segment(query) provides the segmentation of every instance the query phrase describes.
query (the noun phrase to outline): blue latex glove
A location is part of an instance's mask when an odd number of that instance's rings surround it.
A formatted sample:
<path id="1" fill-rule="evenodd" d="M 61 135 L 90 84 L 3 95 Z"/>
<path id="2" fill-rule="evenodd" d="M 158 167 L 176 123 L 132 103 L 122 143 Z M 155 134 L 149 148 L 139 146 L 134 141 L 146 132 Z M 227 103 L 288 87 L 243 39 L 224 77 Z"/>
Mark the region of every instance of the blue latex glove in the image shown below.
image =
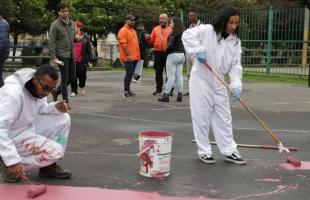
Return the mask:
<path id="1" fill-rule="evenodd" d="M 206 52 L 204 51 L 202 52 L 197 53 L 197 57 L 198 61 L 202 63 L 206 63 Z"/>
<path id="2" fill-rule="evenodd" d="M 240 99 L 241 90 L 237 88 L 233 88 L 232 91 L 232 100 L 235 101 L 239 101 Z"/>

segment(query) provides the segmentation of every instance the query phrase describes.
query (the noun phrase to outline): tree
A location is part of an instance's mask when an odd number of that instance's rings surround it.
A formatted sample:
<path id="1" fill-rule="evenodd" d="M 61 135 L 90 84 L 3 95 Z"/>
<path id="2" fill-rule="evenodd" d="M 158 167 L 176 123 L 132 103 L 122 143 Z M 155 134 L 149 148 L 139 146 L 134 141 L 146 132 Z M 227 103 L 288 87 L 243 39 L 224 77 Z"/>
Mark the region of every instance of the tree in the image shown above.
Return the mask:
<path id="1" fill-rule="evenodd" d="M 117 1 L 103 0 L 94 0 L 90 1 L 80 0 L 70 0 L 70 15 L 73 20 L 77 20 L 81 21 L 84 25 L 84 30 L 91 36 L 91 40 L 95 47 L 97 44 L 97 35 L 102 36 L 100 35 L 105 35 L 113 30 L 114 22 L 112 14 L 118 12 L 120 6 Z"/>
<path id="2" fill-rule="evenodd" d="M 46 10 L 46 0 L 11 0 L 11 6 L 10 10 L 11 10 L 8 20 L 10 24 L 11 28 L 11 33 L 13 37 L 14 41 L 14 45 L 17 45 L 18 41 L 18 35 L 26 33 L 33 35 L 38 35 L 44 33 L 48 28 L 53 18 L 51 12 Z M 15 48 L 13 51 L 13 55 L 15 55 Z"/>
<path id="3" fill-rule="evenodd" d="M 10 1 L 12 0 L 0 0 L 0 6 L 1 4 L 0 9 L 0 15 L 4 17 L 6 19 L 8 19 L 12 2 Z"/>
<path id="4" fill-rule="evenodd" d="M 57 9 L 57 5 L 62 1 L 60 0 L 46 0 L 47 4 L 46 6 L 47 10 L 48 10 L 52 11 L 55 15 L 56 17 L 58 14 Z"/>

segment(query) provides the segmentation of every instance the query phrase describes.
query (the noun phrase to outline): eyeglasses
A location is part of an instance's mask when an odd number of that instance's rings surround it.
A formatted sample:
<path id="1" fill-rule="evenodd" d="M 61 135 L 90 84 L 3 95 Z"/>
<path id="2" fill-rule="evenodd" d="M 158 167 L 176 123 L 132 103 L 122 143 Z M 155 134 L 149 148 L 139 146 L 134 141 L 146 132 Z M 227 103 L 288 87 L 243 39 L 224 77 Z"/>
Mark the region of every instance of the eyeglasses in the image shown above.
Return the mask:
<path id="1" fill-rule="evenodd" d="M 43 85 L 41 81 L 40 81 L 38 77 L 37 80 L 38 82 L 42 88 L 44 92 L 51 92 L 56 90 L 56 88 L 54 87 L 52 88 L 47 85 Z"/>

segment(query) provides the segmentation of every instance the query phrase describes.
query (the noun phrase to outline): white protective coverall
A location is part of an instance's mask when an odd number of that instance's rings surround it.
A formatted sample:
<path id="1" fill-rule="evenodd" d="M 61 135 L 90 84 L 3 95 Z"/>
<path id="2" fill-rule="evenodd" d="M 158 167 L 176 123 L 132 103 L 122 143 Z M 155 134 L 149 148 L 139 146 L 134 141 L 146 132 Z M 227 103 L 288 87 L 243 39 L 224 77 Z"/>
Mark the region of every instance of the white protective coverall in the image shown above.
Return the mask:
<path id="1" fill-rule="evenodd" d="M 6 166 L 9 166 L 17 163 L 21 163 L 23 170 L 26 171 L 47 166 L 54 163 L 59 159 L 63 157 L 65 150 L 69 133 L 71 120 L 69 114 L 65 113 L 59 112 L 55 106 L 55 102 L 51 103 L 47 103 L 47 98 L 45 97 L 41 99 L 32 96 L 30 92 L 25 87 L 25 83 L 33 77 L 35 70 L 31 69 L 21 69 L 5 79 L 5 85 L 0 90 L 0 155 Z"/>
<path id="2" fill-rule="evenodd" d="M 182 39 L 186 52 L 192 57 L 194 62 L 190 77 L 189 87 L 190 97 L 190 106 L 193 126 L 193 130 L 198 150 L 198 155 L 211 154 L 212 156 L 212 151 L 209 139 L 209 130 L 211 126 L 220 152 L 226 156 L 229 156 L 237 150 L 237 146 L 233 138 L 232 129 L 232 120 L 228 93 L 226 89 L 214 76 L 204 64 L 198 61 L 196 55 L 200 52 L 206 52 L 206 59 L 209 65 L 224 79 L 224 74 L 229 74 L 231 88 L 237 88 L 241 90 L 242 86 L 241 77 L 242 79 L 241 52 L 241 44 L 239 39 L 234 34 L 230 34 L 226 39 L 222 38 L 219 42 L 216 32 L 211 24 L 197 26 L 196 28 L 188 29 L 183 33 Z"/>

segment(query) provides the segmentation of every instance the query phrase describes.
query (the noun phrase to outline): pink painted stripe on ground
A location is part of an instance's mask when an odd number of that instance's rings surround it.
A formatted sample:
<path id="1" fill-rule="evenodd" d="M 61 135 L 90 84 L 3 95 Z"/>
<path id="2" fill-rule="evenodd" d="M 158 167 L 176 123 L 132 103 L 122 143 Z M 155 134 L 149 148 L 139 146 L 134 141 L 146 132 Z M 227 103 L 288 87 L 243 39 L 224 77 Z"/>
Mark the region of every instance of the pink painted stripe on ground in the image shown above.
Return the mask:
<path id="1" fill-rule="evenodd" d="M 310 170 L 310 162 L 302 161 L 301 162 L 301 166 L 299 167 L 297 167 L 290 163 L 280 163 L 279 165 L 283 168 L 290 171 L 301 170 Z"/>
<path id="2" fill-rule="evenodd" d="M 61 186 L 57 186 L 47 185 L 47 192 L 35 198 L 37 200 L 99 200 L 104 200 L 102 199 L 111 200 L 220 200 L 218 199 L 213 199 L 202 197 L 170 197 L 162 196 L 157 193 L 138 192 L 125 190 L 112 190 L 90 187 L 75 187 Z M 7 200 L 29 200 L 27 194 L 28 186 L 26 185 L 0 184 L 0 199 Z"/>

